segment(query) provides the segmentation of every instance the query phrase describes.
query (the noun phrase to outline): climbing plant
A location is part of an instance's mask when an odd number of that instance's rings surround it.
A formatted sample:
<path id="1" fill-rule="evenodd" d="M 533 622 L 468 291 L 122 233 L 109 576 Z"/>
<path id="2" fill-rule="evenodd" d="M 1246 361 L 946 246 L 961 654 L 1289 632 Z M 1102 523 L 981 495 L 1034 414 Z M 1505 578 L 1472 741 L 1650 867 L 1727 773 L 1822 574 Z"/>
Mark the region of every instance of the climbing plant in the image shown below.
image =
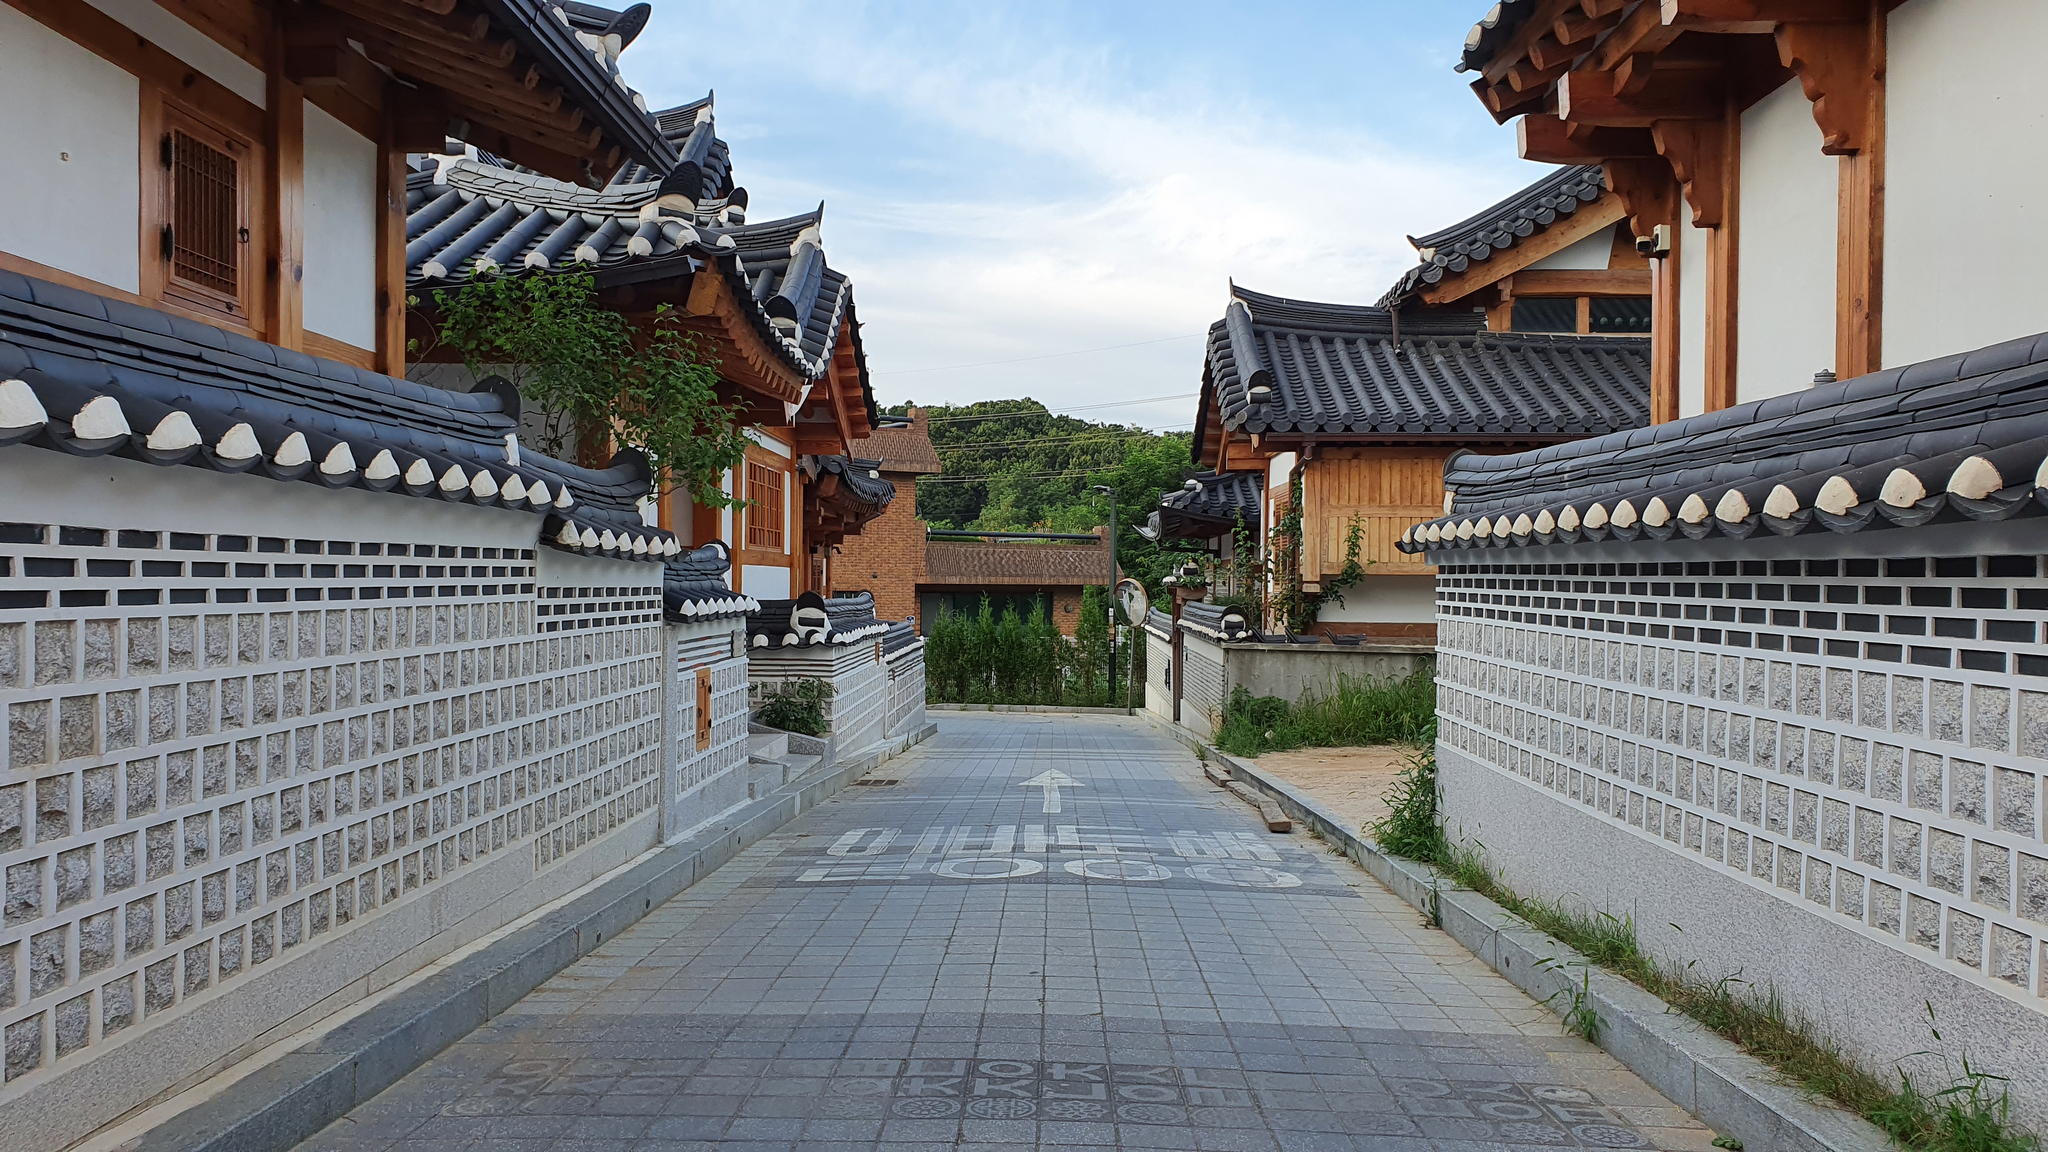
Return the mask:
<path id="1" fill-rule="evenodd" d="M 635 447 L 647 454 L 662 493 L 683 486 L 700 503 L 719 507 L 736 502 L 721 491 L 722 475 L 743 459 L 746 440 L 738 406 L 720 401 L 716 365 L 671 306 L 662 303 L 637 322 L 598 303 L 593 276 L 586 274 L 486 276 L 457 289 L 435 291 L 431 348 L 408 342 L 413 359 L 434 348 L 454 354 L 478 378 L 493 373 L 509 379 L 534 412 L 521 431 L 539 451 L 558 458 L 580 457 L 583 463 L 601 467 L 614 443 Z"/>

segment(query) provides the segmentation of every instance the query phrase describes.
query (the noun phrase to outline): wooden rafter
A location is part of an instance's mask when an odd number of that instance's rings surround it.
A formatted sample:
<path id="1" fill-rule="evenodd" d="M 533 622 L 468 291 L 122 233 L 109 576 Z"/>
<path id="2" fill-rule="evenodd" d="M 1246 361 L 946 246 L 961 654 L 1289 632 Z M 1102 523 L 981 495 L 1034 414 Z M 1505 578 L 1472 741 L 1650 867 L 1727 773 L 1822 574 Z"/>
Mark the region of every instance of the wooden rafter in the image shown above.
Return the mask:
<path id="1" fill-rule="evenodd" d="M 772 400 L 793 404 L 800 397 L 804 381 L 765 342 L 742 310 L 723 274 L 713 268 L 695 273 L 684 308 L 687 326 L 713 340 L 721 365 L 721 375 L 739 387 Z"/>
<path id="2" fill-rule="evenodd" d="M 1518 153 L 1523 159 L 1558 164 L 1604 163 L 1616 159 L 1646 159 L 1658 156 L 1653 137 L 1647 129 L 1582 126 L 1568 125 L 1553 114 L 1531 113 L 1517 120 Z"/>

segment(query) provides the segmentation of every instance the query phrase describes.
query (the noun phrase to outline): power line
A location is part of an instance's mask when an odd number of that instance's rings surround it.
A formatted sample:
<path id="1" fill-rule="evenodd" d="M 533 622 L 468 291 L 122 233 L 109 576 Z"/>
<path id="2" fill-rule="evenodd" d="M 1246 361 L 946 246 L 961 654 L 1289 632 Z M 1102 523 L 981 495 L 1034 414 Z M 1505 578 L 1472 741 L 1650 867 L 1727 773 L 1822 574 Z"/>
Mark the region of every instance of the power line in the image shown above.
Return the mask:
<path id="1" fill-rule="evenodd" d="M 928 423 L 947 423 L 1024 416 L 1058 416 L 1077 412 L 1129 406 L 1195 397 L 1200 396 L 1197 392 L 1074 407 L 1056 412 L 1044 407 L 1034 410 L 961 415 L 928 418 Z"/>
<path id="2" fill-rule="evenodd" d="M 885 370 L 881 372 L 871 372 L 872 375 L 902 375 L 944 371 L 950 371 L 1035 361 L 1046 359 L 1067 357 L 1150 345 L 1198 337 L 1205 333 L 1196 333 L 1125 344 L 1000 360 L 913 369 Z"/>
<path id="3" fill-rule="evenodd" d="M 1109 434 L 1081 434 L 1073 436 L 1042 437 L 1014 440 L 989 440 L 960 443 L 933 443 L 937 451 L 985 451 L 1003 448 L 1031 446 L 1053 443 L 1080 444 L 1106 444 L 1127 443 L 1149 436 L 1181 435 L 1192 429 L 1175 429 Z"/>
<path id="4" fill-rule="evenodd" d="M 1040 480 L 1087 476 L 1112 470 L 1114 465 L 1098 466 L 1037 473 L 1005 473 L 974 476 L 918 476 L 918 483 L 968 483 L 995 480 Z"/>

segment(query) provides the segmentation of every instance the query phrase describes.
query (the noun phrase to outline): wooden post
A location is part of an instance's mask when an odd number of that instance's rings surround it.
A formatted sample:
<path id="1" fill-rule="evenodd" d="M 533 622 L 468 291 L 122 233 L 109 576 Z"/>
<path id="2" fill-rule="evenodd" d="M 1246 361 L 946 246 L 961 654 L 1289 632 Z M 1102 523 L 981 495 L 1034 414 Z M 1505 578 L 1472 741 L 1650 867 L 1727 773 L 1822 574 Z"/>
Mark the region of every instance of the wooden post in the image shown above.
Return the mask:
<path id="1" fill-rule="evenodd" d="M 1864 132 L 1859 150 L 1839 157 L 1836 374 L 1844 379 L 1877 370 L 1882 363 L 1882 303 L 1885 195 L 1885 84 L 1887 19 L 1884 5 L 1873 4 L 1867 23 L 1867 60 L 1874 77 L 1863 93 Z"/>
<path id="2" fill-rule="evenodd" d="M 1724 120 L 1708 129 L 1723 134 L 1720 181 L 1721 199 L 1719 223 L 1709 230 L 1706 275 L 1706 293 L 1704 410 L 1709 412 L 1731 407 L 1737 402 L 1739 243 L 1739 211 L 1741 114 L 1732 94 L 1726 102 Z"/>
<path id="3" fill-rule="evenodd" d="M 376 245 L 376 334 L 375 361 L 377 370 L 391 376 L 404 377 L 406 369 L 406 151 L 400 144 L 394 108 L 397 101 L 388 101 L 381 117 L 377 173 L 378 215 Z"/>
<path id="4" fill-rule="evenodd" d="M 282 12 L 273 18 L 266 71 L 265 155 L 265 312 L 269 342 L 289 349 L 303 350 L 304 96 L 302 87 L 288 79 L 284 70 L 284 24 Z"/>
<path id="5" fill-rule="evenodd" d="M 1650 260 L 1652 279 L 1651 383 L 1651 423 L 1659 423 L 1679 419 L 1680 286 L 1679 263 L 1682 255 L 1675 245 L 1665 256 Z"/>

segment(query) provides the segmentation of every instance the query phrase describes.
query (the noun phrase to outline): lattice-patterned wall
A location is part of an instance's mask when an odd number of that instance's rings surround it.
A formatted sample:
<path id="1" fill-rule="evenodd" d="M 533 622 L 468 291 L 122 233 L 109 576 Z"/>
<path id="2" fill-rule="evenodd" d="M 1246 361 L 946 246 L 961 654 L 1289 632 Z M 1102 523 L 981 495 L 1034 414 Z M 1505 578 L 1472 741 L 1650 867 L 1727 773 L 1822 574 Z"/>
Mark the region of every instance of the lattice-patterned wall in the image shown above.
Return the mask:
<path id="1" fill-rule="evenodd" d="M 2048 766 L 2048 660 L 2038 643 L 2048 592 L 2035 555 L 1473 565 L 1452 552 L 1439 557 L 1440 711 L 1444 744 L 1717 873 L 1741 878 L 1753 888 L 2039 1013 L 2048 1010 L 2048 846 L 2044 846 L 2042 781 Z M 1459 810 L 1451 819 L 1475 824 L 1501 814 Z M 1768 980 L 1771 957 L 1756 957 L 1747 976 Z M 1918 1001 L 1893 1006 L 1907 1019 L 1919 1015 Z"/>
<path id="2" fill-rule="evenodd" d="M 1180 723 L 1199 734 L 1209 735 L 1222 718 L 1225 679 L 1223 650 L 1218 644 L 1182 630 L 1182 639 Z"/>
<path id="3" fill-rule="evenodd" d="M 750 652 L 748 674 L 756 693 L 787 680 L 803 678 L 823 679 L 832 685 L 833 695 L 824 708 L 837 754 L 857 753 L 884 738 L 889 683 L 881 659 L 880 640 L 863 640 L 846 644 L 754 649 Z"/>
<path id="4" fill-rule="evenodd" d="M 1170 681 L 1172 641 L 1147 627 L 1143 631 L 1146 647 L 1147 682 L 1143 707 L 1149 712 L 1168 720 L 1173 719 L 1173 699 Z"/>
<path id="5" fill-rule="evenodd" d="M 664 817 L 664 838 L 682 836 L 703 822 L 748 799 L 747 785 L 748 685 L 744 616 L 667 625 L 672 661 L 670 734 L 673 752 Z M 698 748 L 697 679 L 700 670 L 709 670 L 712 719 L 705 748 Z"/>
<path id="6" fill-rule="evenodd" d="M 328 494 L 259 480 L 199 476 L 174 510 L 184 531 L 152 527 L 150 497 L 110 501 L 103 515 L 0 526 L 0 883 L 0 1027 L 6 1059 L 0 1106 L 112 1046 L 161 1029 L 271 970 L 323 955 L 339 967 L 312 982 L 328 994 L 393 958 L 327 945 L 509 853 L 526 858 L 503 876 L 540 877 L 661 802 L 659 566 L 534 553 L 531 519 L 510 514 L 462 513 L 357 493 Z M 252 1010 L 238 1032 L 210 1031 L 202 1043 L 218 1056 L 279 1023 Z M 154 1083 L 122 1081 L 135 1098 L 103 1102 L 114 1115 L 197 1068 L 150 1068 Z M 205 503 L 231 484 L 259 485 L 271 507 Z M 312 538 L 251 535 L 293 524 Z"/>
<path id="7" fill-rule="evenodd" d="M 926 695 L 924 642 L 919 640 L 907 647 L 886 655 L 884 659 L 887 677 L 885 731 L 891 738 L 924 725 Z"/>

